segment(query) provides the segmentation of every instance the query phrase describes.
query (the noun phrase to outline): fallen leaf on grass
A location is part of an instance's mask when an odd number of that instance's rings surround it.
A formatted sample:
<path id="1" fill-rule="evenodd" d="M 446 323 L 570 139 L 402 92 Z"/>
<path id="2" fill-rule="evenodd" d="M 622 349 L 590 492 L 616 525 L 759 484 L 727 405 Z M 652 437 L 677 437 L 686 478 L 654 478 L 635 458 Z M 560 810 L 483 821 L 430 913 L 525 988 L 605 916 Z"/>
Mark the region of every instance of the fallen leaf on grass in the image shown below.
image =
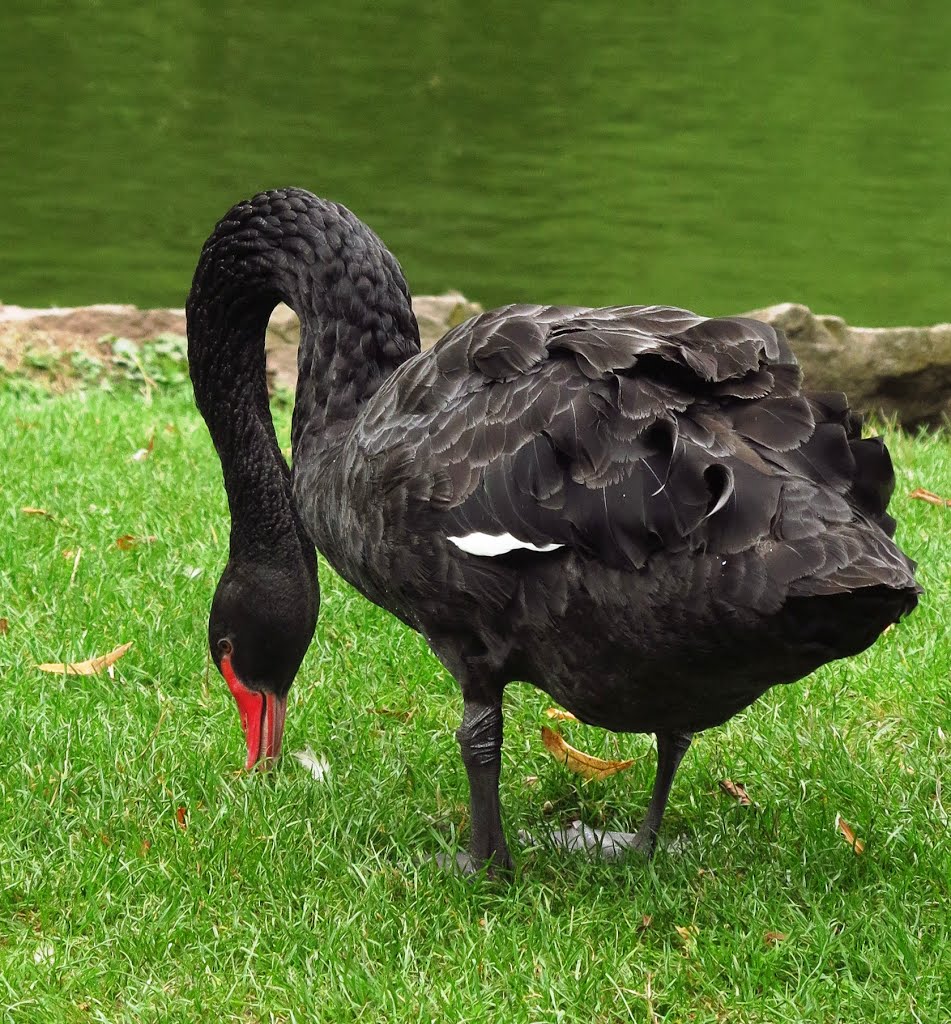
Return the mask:
<path id="1" fill-rule="evenodd" d="M 835 821 L 836 827 L 853 850 L 856 855 L 861 855 L 864 851 L 864 843 L 861 839 L 857 838 L 855 832 L 848 823 L 837 814 Z"/>
<path id="2" fill-rule="evenodd" d="M 543 744 L 554 758 L 565 765 L 569 770 L 587 779 L 603 779 L 618 773 L 628 768 L 634 763 L 633 759 L 621 761 L 607 761 L 585 753 L 569 745 L 560 734 L 546 726 L 541 726 L 541 736 Z"/>
<path id="3" fill-rule="evenodd" d="M 46 663 L 38 665 L 38 669 L 45 672 L 72 675 L 94 675 L 111 666 L 131 648 L 133 642 L 129 642 L 118 647 L 107 654 L 102 656 L 75 663 Z"/>
<path id="4" fill-rule="evenodd" d="M 121 550 L 126 551 L 142 544 L 149 544 L 153 542 L 157 539 L 155 535 L 140 537 L 133 535 L 128 534 L 118 537 L 114 545 Z"/>
<path id="5" fill-rule="evenodd" d="M 302 766 L 309 770 L 314 778 L 318 781 L 324 781 L 330 773 L 330 766 L 328 762 L 324 757 L 316 755 L 309 746 L 303 750 L 295 752 L 292 755 Z"/>
<path id="6" fill-rule="evenodd" d="M 9 620 L 5 617 L 0 617 L 0 635 L 6 635 L 9 631 Z"/>
<path id="7" fill-rule="evenodd" d="M 550 719 L 560 721 L 578 721 L 577 717 L 567 711 L 554 707 L 546 709 L 545 715 Z"/>
<path id="8" fill-rule="evenodd" d="M 397 719 L 406 723 L 410 722 L 414 715 L 413 710 L 404 710 L 392 709 L 385 707 L 371 708 L 372 713 L 379 716 Z"/>
<path id="9" fill-rule="evenodd" d="M 924 501 L 937 506 L 951 507 L 951 499 L 944 498 L 928 490 L 918 487 L 909 493 L 910 498 Z"/>
<path id="10" fill-rule="evenodd" d="M 784 933 L 776 931 L 768 931 L 764 933 L 763 939 L 766 945 L 770 946 L 775 945 L 787 939 L 787 935 Z"/>
<path id="11" fill-rule="evenodd" d="M 747 793 L 743 784 L 734 782 L 729 779 L 719 780 L 719 785 L 721 789 L 736 800 L 740 804 L 744 806 L 750 806 L 752 802 Z"/>
<path id="12" fill-rule="evenodd" d="M 178 826 L 185 832 L 187 829 L 187 814 L 185 806 L 179 806 L 176 811 L 176 818 Z"/>
<path id="13" fill-rule="evenodd" d="M 685 955 L 689 955 L 695 946 L 697 938 L 699 934 L 699 928 L 695 925 L 687 926 L 675 926 L 675 929 L 683 943 Z"/>
<path id="14" fill-rule="evenodd" d="M 641 922 L 636 926 L 638 931 L 646 931 L 651 925 L 653 919 L 652 915 L 644 914 L 642 917 Z"/>
<path id="15" fill-rule="evenodd" d="M 27 515 L 43 517 L 49 518 L 53 518 L 51 514 L 46 509 L 28 506 L 21 509 L 22 513 Z"/>

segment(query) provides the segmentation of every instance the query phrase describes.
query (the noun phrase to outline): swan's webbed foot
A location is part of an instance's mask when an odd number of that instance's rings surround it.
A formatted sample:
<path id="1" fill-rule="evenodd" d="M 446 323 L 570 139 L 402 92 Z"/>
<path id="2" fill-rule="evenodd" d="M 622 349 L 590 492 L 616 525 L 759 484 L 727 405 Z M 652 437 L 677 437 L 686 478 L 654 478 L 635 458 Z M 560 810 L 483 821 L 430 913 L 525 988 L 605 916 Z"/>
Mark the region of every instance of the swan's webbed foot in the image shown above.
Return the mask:
<path id="1" fill-rule="evenodd" d="M 608 860 L 621 858 L 634 849 L 650 859 L 656 848 L 658 835 L 675 773 L 691 741 L 692 735 L 686 732 L 658 733 L 658 766 L 649 806 L 643 822 L 636 833 L 602 830 L 588 827 L 578 820 L 549 834 L 549 840 L 553 845 L 574 852 L 582 852 L 592 857 Z M 519 838 L 524 842 L 532 842 L 534 837 L 522 831 Z"/>
<path id="2" fill-rule="evenodd" d="M 612 860 L 621 858 L 633 851 L 637 851 L 648 857 L 653 853 L 654 838 L 645 836 L 640 833 L 602 830 L 589 827 L 578 819 L 566 826 L 548 833 L 546 839 L 552 846 L 564 849 L 573 853 L 582 853 L 594 859 Z M 535 843 L 535 836 L 525 831 L 520 831 L 519 840 L 526 844 Z"/>
<path id="3" fill-rule="evenodd" d="M 492 878 L 509 875 L 512 870 L 512 863 L 506 849 L 506 860 L 500 863 L 497 856 L 493 856 L 491 860 L 486 859 L 481 861 L 477 860 L 471 853 L 464 851 L 458 851 L 454 854 L 444 853 L 437 854 L 434 859 L 437 865 L 442 869 L 450 873 L 456 873 L 467 877 L 476 875 L 485 870 L 487 877 Z"/>

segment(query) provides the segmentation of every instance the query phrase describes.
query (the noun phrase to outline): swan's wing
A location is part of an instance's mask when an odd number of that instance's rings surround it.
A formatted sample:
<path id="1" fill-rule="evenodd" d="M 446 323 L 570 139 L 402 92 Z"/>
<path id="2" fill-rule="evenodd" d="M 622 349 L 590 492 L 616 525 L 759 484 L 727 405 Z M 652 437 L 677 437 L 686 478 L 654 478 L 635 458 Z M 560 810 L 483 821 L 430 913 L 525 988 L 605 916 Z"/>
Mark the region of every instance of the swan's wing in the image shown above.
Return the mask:
<path id="1" fill-rule="evenodd" d="M 772 544 L 776 571 L 788 581 L 854 563 L 855 552 L 836 550 L 829 528 L 854 521 L 857 513 L 890 526 L 884 509 L 893 485 L 890 461 L 879 441 L 860 441 L 857 424 L 842 396 L 809 397 L 800 393 L 800 371 L 784 337 L 766 324 L 742 318 L 705 319 L 673 307 L 623 307 L 594 310 L 559 307 L 512 306 L 479 316 L 448 334 L 433 351 L 399 371 L 377 395 L 363 424 L 360 441 L 364 456 L 378 464 L 377 486 L 473 557 L 510 553 L 513 547 L 550 551 L 569 546 L 614 567 L 642 567 L 653 550 L 707 550 L 729 555 Z"/>

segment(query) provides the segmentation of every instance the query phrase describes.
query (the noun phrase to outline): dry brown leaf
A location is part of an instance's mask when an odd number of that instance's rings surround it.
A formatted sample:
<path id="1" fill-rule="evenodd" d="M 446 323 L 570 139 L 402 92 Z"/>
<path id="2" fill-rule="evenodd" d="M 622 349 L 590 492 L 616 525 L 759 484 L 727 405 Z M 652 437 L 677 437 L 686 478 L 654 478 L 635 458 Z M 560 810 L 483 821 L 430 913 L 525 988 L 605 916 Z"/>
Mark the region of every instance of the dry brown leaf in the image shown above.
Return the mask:
<path id="1" fill-rule="evenodd" d="M 652 921 L 652 915 L 644 914 L 642 917 L 641 921 L 637 926 L 637 931 L 644 931 L 648 929 L 651 925 Z"/>
<path id="2" fill-rule="evenodd" d="M 42 517 L 52 518 L 52 515 L 46 510 L 41 508 L 28 506 L 21 509 L 23 514 Z"/>
<path id="3" fill-rule="evenodd" d="M 564 764 L 571 771 L 587 779 L 603 779 L 629 768 L 634 762 L 633 760 L 615 761 L 607 761 L 587 754 L 569 745 L 560 734 L 546 726 L 541 726 L 542 742 L 554 758 Z"/>
<path id="4" fill-rule="evenodd" d="M 63 558 L 67 560 L 73 560 L 77 552 L 73 549 L 63 549 L 61 553 Z"/>
<path id="5" fill-rule="evenodd" d="M 776 931 L 768 931 L 764 933 L 764 943 L 769 946 L 775 945 L 787 939 L 787 935 L 784 933 Z"/>
<path id="6" fill-rule="evenodd" d="M 861 839 L 857 838 L 855 832 L 848 823 L 837 814 L 835 821 L 836 827 L 853 850 L 856 855 L 861 855 L 864 851 L 864 843 Z"/>
<path id="7" fill-rule="evenodd" d="M 576 716 L 569 712 L 555 707 L 551 707 L 546 710 L 545 714 L 550 719 L 560 721 L 578 721 Z"/>
<path id="8" fill-rule="evenodd" d="M 140 845 L 140 856 L 145 856 L 151 848 L 152 844 L 149 839 L 143 839 Z"/>
<path id="9" fill-rule="evenodd" d="M 414 711 L 408 710 L 391 709 L 386 707 L 371 708 L 372 713 L 379 716 L 397 719 L 403 722 L 407 723 L 411 721 L 414 715 Z"/>
<path id="10" fill-rule="evenodd" d="M 719 785 L 721 789 L 736 800 L 740 804 L 744 806 L 750 806 L 752 802 L 747 793 L 743 784 L 734 782 L 729 779 L 719 780 Z"/>
<path id="11" fill-rule="evenodd" d="M 910 498 L 924 501 L 937 506 L 951 507 L 951 499 L 944 498 L 928 490 L 918 487 L 909 493 Z"/>
<path id="12" fill-rule="evenodd" d="M 683 943 L 685 955 L 689 955 L 696 944 L 696 940 L 699 934 L 699 928 L 695 925 L 687 926 L 675 926 L 675 929 Z"/>
<path id="13" fill-rule="evenodd" d="M 176 817 L 178 825 L 183 831 L 187 830 L 186 808 L 183 806 L 179 806 L 176 811 Z"/>
<path id="14" fill-rule="evenodd" d="M 0 617 L 0 635 L 6 635 L 9 631 L 9 620 L 5 617 Z"/>
<path id="15" fill-rule="evenodd" d="M 124 551 L 129 550 L 141 544 L 148 544 L 152 543 L 157 539 L 154 535 L 150 535 L 142 537 L 128 534 L 118 537 L 115 543 L 116 547 Z"/>
<path id="16" fill-rule="evenodd" d="M 132 641 L 122 645 L 105 655 L 89 659 L 83 662 L 71 663 L 46 663 L 38 665 L 38 669 L 45 672 L 72 675 L 94 675 L 111 666 L 131 648 Z"/>

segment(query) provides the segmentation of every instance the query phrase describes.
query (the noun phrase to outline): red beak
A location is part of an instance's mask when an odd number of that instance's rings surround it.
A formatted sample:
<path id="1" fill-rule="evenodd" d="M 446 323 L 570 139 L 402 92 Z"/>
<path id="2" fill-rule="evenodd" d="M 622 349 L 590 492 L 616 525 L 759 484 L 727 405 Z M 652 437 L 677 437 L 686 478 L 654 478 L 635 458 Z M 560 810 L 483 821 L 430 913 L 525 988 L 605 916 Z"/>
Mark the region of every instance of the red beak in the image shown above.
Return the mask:
<path id="1" fill-rule="evenodd" d="M 245 769 L 249 771 L 257 765 L 267 769 L 280 755 L 286 712 L 287 698 L 250 689 L 240 682 L 233 669 L 229 654 L 221 658 L 221 671 L 237 703 L 248 751 Z"/>

